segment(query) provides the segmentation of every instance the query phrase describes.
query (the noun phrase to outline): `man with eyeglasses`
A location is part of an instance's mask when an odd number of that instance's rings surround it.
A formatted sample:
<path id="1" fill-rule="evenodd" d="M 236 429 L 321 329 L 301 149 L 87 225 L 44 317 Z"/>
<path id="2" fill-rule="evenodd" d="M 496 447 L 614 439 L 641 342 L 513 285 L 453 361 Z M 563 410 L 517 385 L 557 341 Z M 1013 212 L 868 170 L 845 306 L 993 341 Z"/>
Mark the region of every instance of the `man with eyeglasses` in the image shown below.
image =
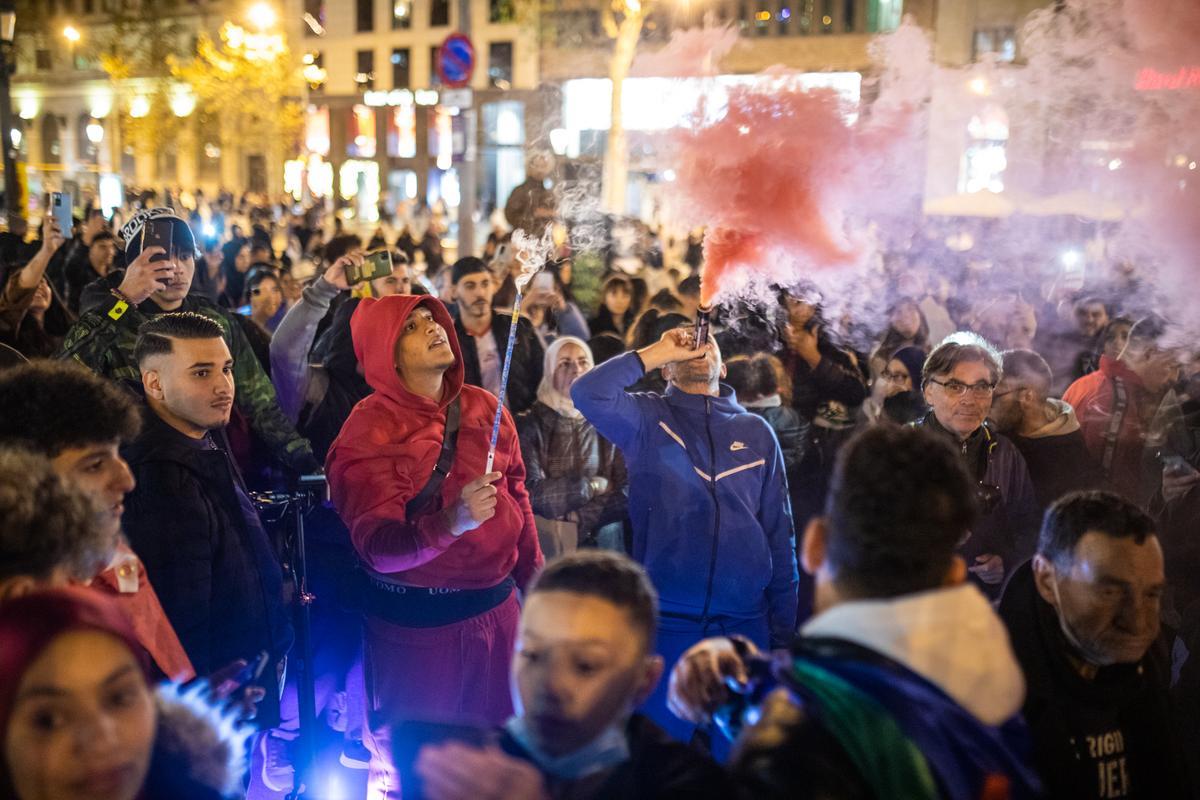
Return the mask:
<path id="1" fill-rule="evenodd" d="M 927 357 L 922 372 L 922 391 L 931 411 L 916 423 L 949 440 L 958 450 L 971 474 L 981 517 L 959 549 L 972 577 L 991 598 L 998 597 L 1007 575 L 1032 555 L 1039 515 L 1034 490 L 1025 461 L 1011 441 L 996 431 L 987 419 L 1002 372 L 1000 356 L 993 347 L 975 333 L 960 332 L 948 337 Z"/>

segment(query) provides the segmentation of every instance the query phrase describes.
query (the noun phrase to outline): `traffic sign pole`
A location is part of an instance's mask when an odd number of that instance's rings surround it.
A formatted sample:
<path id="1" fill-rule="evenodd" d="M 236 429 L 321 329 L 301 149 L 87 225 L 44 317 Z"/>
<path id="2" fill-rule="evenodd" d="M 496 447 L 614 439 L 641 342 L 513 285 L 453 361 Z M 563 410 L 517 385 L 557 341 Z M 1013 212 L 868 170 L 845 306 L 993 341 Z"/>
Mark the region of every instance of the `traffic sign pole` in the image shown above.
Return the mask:
<path id="1" fill-rule="evenodd" d="M 463 120 L 464 134 L 464 149 L 459 174 L 460 197 L 458 219 L 458 258 L 475 254 L 475 235 L 474 216 L 476 204 L 476 127 L 477 113 L 473 101 L 469 107 L 459 110 Z M 472 25 L 470 0 L 459 0 L 459 31 L 469 45 Z M 474 63 L 468 69 L 464 86 L 470 86 Z"/>

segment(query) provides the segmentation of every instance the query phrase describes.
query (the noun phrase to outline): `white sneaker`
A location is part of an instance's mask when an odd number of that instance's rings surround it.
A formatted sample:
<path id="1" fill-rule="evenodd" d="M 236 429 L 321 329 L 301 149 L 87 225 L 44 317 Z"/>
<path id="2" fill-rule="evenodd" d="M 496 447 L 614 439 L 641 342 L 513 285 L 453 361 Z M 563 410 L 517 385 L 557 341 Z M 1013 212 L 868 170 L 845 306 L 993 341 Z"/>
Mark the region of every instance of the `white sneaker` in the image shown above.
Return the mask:
<path id="1" fill-rule="evenodd" d="M 274 792 L 290 792 L 294 789 L 295 773 L 293 764 L 292 747 L 297 734 L 275 730 L 272 730 L 260 737 L 255 753 L 254 766 L 260 775 L 264 786 Z"/>

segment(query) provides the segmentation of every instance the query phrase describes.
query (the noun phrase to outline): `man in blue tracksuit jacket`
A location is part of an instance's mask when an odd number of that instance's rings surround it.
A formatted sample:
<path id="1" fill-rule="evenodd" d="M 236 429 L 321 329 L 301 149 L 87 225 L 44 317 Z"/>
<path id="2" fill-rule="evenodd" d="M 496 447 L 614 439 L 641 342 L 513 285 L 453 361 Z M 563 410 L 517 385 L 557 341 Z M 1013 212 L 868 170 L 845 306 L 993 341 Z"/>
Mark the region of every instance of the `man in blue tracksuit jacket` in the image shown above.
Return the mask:
<path id="1" fill-rule="evenodd" d="M 630 513 L 633 529 L 633 557 L 645 566 L 660 596 L 658 651 L 669 668 L 686 649 L 708 635 L 739 633 L 760 644 L 782 645 L 790 641 L 796 622 L 798 576 L 793 526 L 782 453 L 770 425 L 738 404 L 733 389 L 719 383 L 726 371 L 713 338 L 703 349 L 692 349 L 693 333 L 687 328 L 668 331 L 658 343 L 604 363 L 576 380 L 571 392 L 577 410 L 622 451 L 628 468 Z M 665 680 L 643 709 L 655 722 L 685 742 L 694 729 L 667 711 Z M 668 383 L 666 394 L 628 393 L 624 389 L 659 367 Z"/>

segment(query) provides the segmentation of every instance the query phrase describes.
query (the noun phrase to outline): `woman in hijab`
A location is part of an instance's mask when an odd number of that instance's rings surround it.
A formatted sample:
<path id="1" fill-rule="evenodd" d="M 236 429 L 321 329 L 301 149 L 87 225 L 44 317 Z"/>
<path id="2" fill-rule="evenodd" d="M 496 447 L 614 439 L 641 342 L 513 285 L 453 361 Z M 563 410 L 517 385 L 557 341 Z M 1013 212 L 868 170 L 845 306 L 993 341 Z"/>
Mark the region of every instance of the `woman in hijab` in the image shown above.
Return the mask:
<path id="1" fill-rule="evenodd" d="M 546 558 L 576 549 L 580 545 L 624 550 L 623 521 L 627 512 L 626 470 L 619 452 L 611 443 L 603 439 L 575 407 L 569 393 L 575 380 L 594 366 L 592 354 L 584 340 L 565 335 L 553 341 L 546 350 L 542 378 L 534 405 L 516 419 L 527 475 L 525 483 L 536 519 L 540 543 Z"/>
<path id="2" fill-rule="evenodd" d="M 192 693 L 181 696 L 170 687 L 157 693 L 150 684 L 149 664 L 126 618 L 113 601 L 90 589 L 66 588 L 27 594 L 0 605 L 0 797 L 21 800 L 147 800 L 170 797 L 180 800 L 218 800 L 239 791 L 247 732 L 227 723 L 218 712 L 196 700 Z"/>

